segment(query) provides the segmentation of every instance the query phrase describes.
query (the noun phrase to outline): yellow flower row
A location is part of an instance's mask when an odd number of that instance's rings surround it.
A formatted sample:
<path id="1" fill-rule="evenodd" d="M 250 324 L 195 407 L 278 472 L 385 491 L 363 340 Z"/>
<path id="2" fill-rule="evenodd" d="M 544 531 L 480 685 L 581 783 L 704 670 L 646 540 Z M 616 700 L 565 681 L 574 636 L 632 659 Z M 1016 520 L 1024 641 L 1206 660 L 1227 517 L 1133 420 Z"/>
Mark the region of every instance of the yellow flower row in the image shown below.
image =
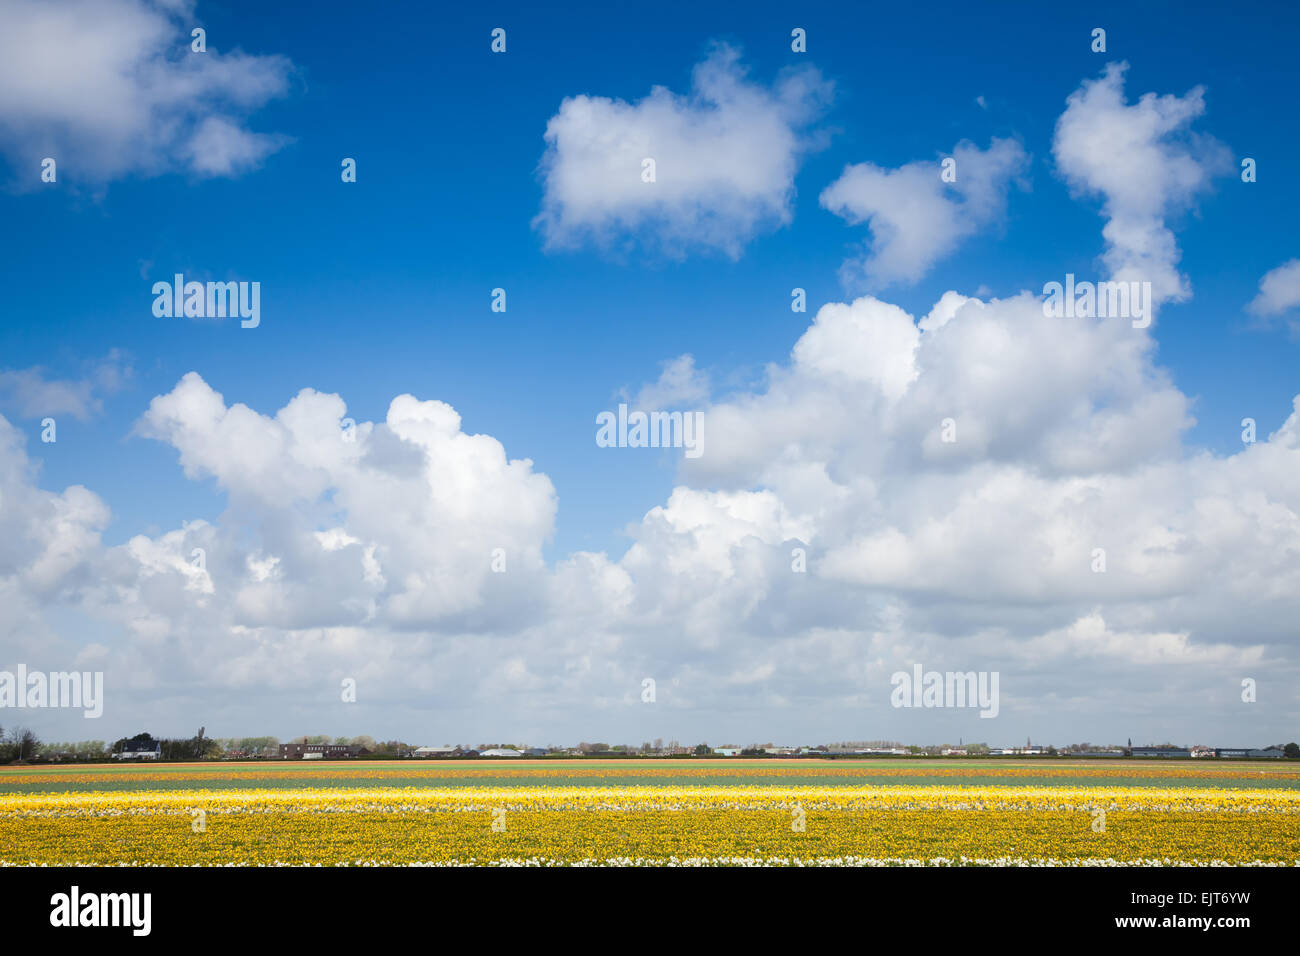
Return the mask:
<path id="1" fill-rule="evenodd" d="M 334 790 L 270 790 L 18 795 L 0 797 L 0 864 L 324 864 L 480 864 L 505 865 L 600 864 L 749 865 L 755 863 L 836 865 L 1239 864 L 1295 864 L 1300 856 L 1300 795 L 1276 791 L 1121 788 L 774 787 L 494 788 Z"/>
<path id="2" fill-rule="evenodd" d="M 116 792 L 112 791 L 0 795 L 0 817 L 65 816 L 103 816 L 184 812 L 196 806 L 227 813 L 274 812 L 312 813 L 431 812 L 476 812 L 498 807 L 516 810 L 666 810 L 787 809 L 797 805 L 816 810 L 912 809 L 1077 811 L 1101 808 L 1110 810 L 1290 814 L 1300 812 L 1300 791 L 1227 788 L 944 786 L 690 786 L 375 788 L 353 789 L 278 788 Z"/>

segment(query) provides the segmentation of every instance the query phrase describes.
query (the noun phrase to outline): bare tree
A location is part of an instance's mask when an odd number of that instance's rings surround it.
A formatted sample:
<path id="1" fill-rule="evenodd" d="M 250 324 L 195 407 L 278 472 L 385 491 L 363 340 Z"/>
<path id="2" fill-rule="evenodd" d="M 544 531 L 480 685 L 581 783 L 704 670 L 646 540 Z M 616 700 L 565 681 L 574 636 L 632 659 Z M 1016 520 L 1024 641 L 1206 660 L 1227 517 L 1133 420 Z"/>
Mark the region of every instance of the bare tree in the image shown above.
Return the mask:
<path id="1" fill-rule="evenodd" d="M 19 727 L 10 731 L 10 740 L 15 750 L 15 760 L 20 761 L 27 759 L 36 755 L 41 747 L 41 742 L 35 733 L 29 729 Z"/>

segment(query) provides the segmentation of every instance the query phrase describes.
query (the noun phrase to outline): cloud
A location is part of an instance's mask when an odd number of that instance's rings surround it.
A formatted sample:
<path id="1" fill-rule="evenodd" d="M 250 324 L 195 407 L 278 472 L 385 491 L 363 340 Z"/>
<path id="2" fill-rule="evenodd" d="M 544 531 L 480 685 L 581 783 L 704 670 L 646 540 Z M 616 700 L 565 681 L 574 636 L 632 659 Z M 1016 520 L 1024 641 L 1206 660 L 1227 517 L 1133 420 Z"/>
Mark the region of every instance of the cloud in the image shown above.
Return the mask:
<path id="1" fill-rule="evenodd" d="M 914 283 L 963 241 L 1005 215 L 1008 185 L 1026 169 L 1027 155 L 1015 140 L 994 138 L 986 151 L 968 142 L 958 143 L 951 155 L 956 180 L 945 183 L 940 162 L 914 162 L 892 170 L 865 163 L 848 165 L 839 178 L 821 193 L 820 205 L 854 224 L 867 224 L 873 236 L 868 253 L 860 259 L 846 262 L 840 273 L 846 287 L 878 289 L 897 283 Z"/>
<path id="2" fill-rule="evenodd" d="M 6 0 L 4 29 L 0 34 L 0 147 L 16 169 L 36 181 L 42 157 L 56 158 L 61 176 L 74 181 L 105 182 L 132 174 L 154 175 L 177 170 L 204 176 L 230 176 L 253 167 L 287 141 L 282 137 L 252 133 L 244 125 L 247 114 L 287 92 L 292 63 L 284 56 L 220 52 L 210 44 L 206 53 L 190 52 L 191 4 L 138 0 Z"/>
<path id="3" fill-rule="evenodd" d="M 184 154 L 194 172 L 210 176 L 231 176 L 244 169 L 257 165 L 262 158 L 280 149 L 289 140 L 282 136 L 251 133 L 228 119 L 220 117 L 207 117 L 199 125 L 184 150 Z"/>
<path id="4" fill-rule="evenodd" d="M 1198 724 L 1186 701 L 1231 703 L 1233 685 L 1246 675 L 1295 672 L 1295 643 L 1287 621 L 1300 607 L 1288 590 L 1300 584 L 1300 495 L 1286 475 L 1300 464 L 1300 395 L 1290 418 L 1269 440 L 1223 458 L 1183 448 L 1189 403 L 1154 363 L 1153 342 L 1117 320 L 1052 322 L 1031 295 L 986 302 L 949 293 L 921 320 L 872 298 L 826 305 L 761 392 L 737 396 L 707 410 L 714 441 L 702 459 L 684 463 L 683 484 L 756 493 L 799 526 L 730 547 L 730 566 L 691 564 L 689 599 L 731 593 L 730 618 L 719 608 L 717 627 L 760 635 L 771 620 L 781 639 L 747 644 L 746 665 L 774 664 L 781 696 L 825 700 L 785 667 L 835 634 L 840 644 L 858 649 L 844 671 L 869 689 L 912 660 L 942 669 L 1002 670 L 1004 691 L 1019 698 L 1008 712 L 1051 724 L 1055 697 L 1070 696 L 1092 726 L 1108 726 L 1104 711 L 1112 691 L 1143 695 L 1143 708 L 1187 729 Z M 808 550 L 807 576 L 788 573 L 790 547 L 799 542 Z M 1150 691 L 1150 666 L 1162 667 L 1162 691 Z M 953 419 L 956 441 L 944 443 L 941 422 Z M 1213 719 L 1220 730 L 1237 717 L 1220 709 Z M 889 727 L 888 712 L 873 711 L 875 726 Z M 1104 552 L 1105 572 L 1094 571 L 1099 548 Z M 798 539 L 768 548 L 783 533 Z M 739 576 L 751 582 L 742 602 Z"/>
<path id="5" fill-rule="evenodd" d="M 988 302 L 948 292 L 922 317 L 872 297 L 825 305 L 764 385 L 711 405 L 709 453 L 685 464 L 673 492 L 630 527 L 624 555 L 584 552 L 543 560 L 559 501 L 549 479 L 486 435 L 467 435 L 448 404 L 398 395 L 382 421 L 347 424 L 343 398 L 305 388 L 272 415 L 227 400 L 193 372 L 148 405 L 137 431 L 171 446 L 190 480 L 213 481 L 229 502 L 224 514 L 105 547 L 97 540 L 107 509 L 87 490 L 39 491 L 15 431 L 0 443 L 0 494 L 7 503 L 0 533 L 0 587 L 10 598 L 0 626 L 54 636 L 70 610 L 98 623 L 114 683 L 142 716 L 184 685 L 186 714 L 198 706 L 237 726 L 289 734 L 305 714 L 333 714 L 323 700 L 344 676 L 356 678 L 366 699 L 384 704 L 376 731 L 395 734 L 436 710 L 448 734 L 583 736 L 641 734 L 640 681 L 657 679 L 661 719 L 700 735 L 840 734 L 849 707 L 886 735 L 922 740 L 966 733 L 961 715 L 903 714 L 888 707 L 889 675 L 918 661 L 931 669 L 1000 670 L 1004 700 L 996 736 L 1068 732 L 1085 720 L 1090 735 L 1124 736 L 1113 716 L 1133 699 L 1194 735 L 1215 727 L 1265 732 L 1230 708 L 1241 676 L 1292 682 L 1298 674 L 1292 623 L 1300 612 L 1300 395 L 1287 422 L 1265 440 L 1223 457 L 1184 447 L 1190 403 L 1154 362 L 1154 340 L 1120 319 L 1049 320 L 1032 294 Z M 664 388 L 694 389 L 694 365 L 683 355 L 665 365 Z M 1281 734 L 1280 710 L 1258 718 Z M 955 421 L 955 442 L 943 441 L 943 419 Z M 491 570 L 497 547 L 507 561 L 503 574 Z M 795 570 L 794 548 L 804 549 L 807 571 Z"/>
<path id="6" fill-rule="evenodd" d="M 1259 282 L 1259 293 L 1247 306 L 1248 311 L 1258 316 L 1265 317 L 1277 316 L 1300 306 L 1300 259 L 1291 259 L 1266 273 Z M 1293 319 L 1291 323 L 1293 329 L 1300 330 L 1300 319 Z"/>
<path id="7" fill-rule="evenodd" d="M 541 170 L 544 188 L 542 207 L 533 223 L 550 249 L 571 248 L 588 241 L 604 247 L 639 245 L 677 258 L 691 251 L 720 252 L 733 258 L 759 233 L 791 222 L 795 173 L 802 155 L 814 145 L 806 131 L 828 101 L 831 88 L 813 68 L 785 71 L 770 88 L 748 79 L 738 51 L 723 44 L 694 68 L 691 93 L 681 96 L 659 85 L 637 103 L 589 95 L 568 96 L 547 124 Z M 643 182 L 643 159 L 655 161 L 655 182 Z"/>
<path id="8" fill-rule="evenodd" d="M 0 415 L 0 654 L 2 667 L 24 660 L 29 663 L 68 661 L 72 653 L 53 622 L 46 617 L 51 608 L 92 581 L 91 571 L 101 550 L 100 536 L 109 519 L 109 509 L 99 497 L 78 484 L 56 494 L 36 487 L 36 470 L 24 451 L 24 435 Z"/>
<path id="9" fill-rule="evenodd" d="M 182 468 L 190 479 L 213 478 L 229 496 L 235 513 L 264 518 L 263 539 L 254 551 L 241 547 L 234 529 L 221 528 L 210 541 L 227 576 L 222 589 L 235 595 L 230 618 L 246 626 L 352 625 L 377 616 L 385 625 L 399 628 L 444 620 L 464 612 L 483 609 L 485 597 L 503 587 L 492 570 L 494 552 L 501 549 L 515 594 L 497 601 L 498 609 L 527 598 L 525 582 L 541 568 L 541 549 L 552 528 L 556 499 L 549 479 L 532 472 L 530 460 L 508 460 L 500 443 L 488 436 L 462 433 L 459 415 L 447 404 L 403 395 L 393 399 L 385 422 L 352 424 L 340 397 L 304 389 L 272 418 L 240 404 L 229 405 L 198 374 L 188 373 L 172 391 L 153 400 L 137 426 L 138 433 L 167 443 L 178 451 Z M 140 546 L 152 552 L 162 545 L 156 542 Z M 328 580 L 328 601 L 319 590 Z"/>
<path id="10" fill-rule="evenodd" d="M 1067 98 L 1067 107 L 1056 126 L 1053 150 L 1058 169 L 1072 189 L 1083 195 L 1101 195 L 1106 250 L 1102 257 L 1111 278 L 1121 281 L 1151 281 L 1155 302 L 1187 300 L 1191 294 L 1189 282 L 1176 270 L 1181 254 L 1165 220 L 1171 214 L 1191 207 L 1197 197 L 1208 189 L 1214 176 L 1230 172 L 1233 163 L 1227 148 L 1209 136 L 1194 133 L 1190 127 L 1205 111 L 1204 87 L 1196 87 L 1183 96 L 1144 94 L 1136 104 L 1128 105 L 1124 91 L 1125 63 L 1110 63 L 1098 79 L 1087 81 Z"/>
<path id="11" fill-rule="evenodd" d="M 23 418 L 69 415 L 80 421 L 86 421 L 102 412 L 102 397 L 119 391 L 134 375 L 131 363 L 124 353 L 116 349 L 110 351 L 104 358 L 88 364 L 83 377 L 76 379 L 56 379 L 47 377 L 46 370 L 40 366 L 17 370 L 0 370 L 0 403 L 16 408 Z"/>
<path id="12" fill-rule="evenodd" d="M 233 731 L 297 733 L 304 722 L 399 736 L 436 718 L 442 737 L 645 737 L 641 680 L 655 678 L 663 733 L 751 738 L 842 736 L 846 712 L 881 736 L 936 741 L 974 732 L 1005 741 L 1031 733 L 1099 736 L 1241 734 L 1281 740 L 1295 708 L 1275 702 L 1300 678 L 1293 624 L 1300 610 L 1300 395 L 1273 435 L 1226 456 L 1187 445 L 1192 403 L 1156 362 L 1156 340 L 1124 319 L 1049 319 L 1034 294 L 992 300 L 947 292 L 922 316 L 873 295 L 825 304 L 762 382 L 711 402 L 711 381 L 688 354 L 670 359 L 636 403 L 705 405 L 711 438 L 705 456 L 683 462 L 675 488 L 629 526 L 627 551 L 544 556 L 560 503 L 551 479 L 489 435 L 465 433 L 457 410 L 435 398 L 395 395 L 382 420 L 351 423 L 344 397 L 304 388 L 275 411 L 228 400 L 194 371 L 147 404 L 135 432 L 170 448 L 185 479 L 209 484 L 226 504 L 217 518 L 186 520 L 105 546 L 108 506 L 88 489 L 43 490 L 17 430 L 0 418 L 0 647 L 54 669 L 87 654 L 108 670 L 109 711 L 186 726 L 196 710 Z M 920 661 L 929 670 L 999 670 L 1004 700 L 995 728 L 971 714 L 902 712 L 889 707 L 890 674 Z M 1079 129 L 1124 130 L 1138 152 L 1168 158 L 1179 109 L 1151 101 L 1160 126 L 1092 89 L 1113 80 L 1111 72 L 1074 97 L 1065 153 L 1077 158 Z M 924 186 L 938 200 L 937 233 L 1000 215 L 1007 181 L 998 143 L 958 154 L 958 173 L 987 164 L 958 194 Z M 1104 195 L 1110 221 L 1132 216 L 1167 233 L 1163 217 L 1200 188 L 1185 170 L 1161 197 L 1133 195 L 1105 156 L 1069 168 Z M 11 396 L 48 392 L 91 414 L 111 371 L 86 393 L 33 370 L 8 378 Z M 354 727 L 334 702 L 341 678 L 357 678 L 368 726 Z M 1236 694 L 1244 676 L 1282 689 L 1245 715 Z M 1262 311 L 1291 301 L 1287 284 L 1261 282 Z M 901 235 L 872 254 L 897 264 L 912 248 Z M 78 651 L 70 634 L 94 639 Z"/>
<path id="13" fill-rule="evenodd" d="M 655 382 L 643 386 L 631 402 L 633 408 L 649 411 L 687 408 L 701 405 L 707 401 L 711 393 L 709 376 L 695 367 L 693 355 L 685 354 L 663 363 L 662 373 Z"/>

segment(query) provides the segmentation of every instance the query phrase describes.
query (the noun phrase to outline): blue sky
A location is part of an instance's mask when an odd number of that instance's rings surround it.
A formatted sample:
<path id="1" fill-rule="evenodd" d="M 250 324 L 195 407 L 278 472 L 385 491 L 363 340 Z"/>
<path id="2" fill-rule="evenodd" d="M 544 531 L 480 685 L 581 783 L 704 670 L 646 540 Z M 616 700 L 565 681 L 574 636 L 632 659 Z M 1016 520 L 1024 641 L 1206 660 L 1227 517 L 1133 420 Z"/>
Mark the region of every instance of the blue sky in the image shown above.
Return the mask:
<path id="1" fill-rule="evenodd" d="M 258 160 L 216 176 L 169 155 L 105 173 L 83 138 L 59 158 L 58 184 L 41 184 L 25 143 L 42 121 L 0 116 L 0 200 L 7 285 L 0 335 L 0 370 L 42 369 L 44 379 L 77 381 L 115 349 L 132 376 L 83 419 L 59 415 L 57 444 L 44 444 L 16 389 L 0 393 L 0 412 L 20 431 L 40 489 L 87 485 L 112 511 L 100 534 L 106 550 L 201 519 L 235 525 L 221 479 L 182 476 L 176 447 L 137 433 L 148 404 L 193 371 L 226 400 L 271 416 L 305 387 L 341 396 L 354 420 L 382 422 L 393 398 L 404 393 L 453 405 L 467 434 L 487 433 L 553 483 L 559 505 L 542 551 L 550 567 L 581 550 L 621 561 L 645 515 L 685 482 L 702 489 L 764 486 L 755 476 L 683 476 L 677 452 L 600 449 L 593 441 L 595 415 L 658 379 L 664 364 L 688 353 L 710 382 L 704 405 L 767 392 L 770 362 L 783 366 L 819 308 L 870 292 L 920 318 L 948 291 L 1004 300 L 1065 275 L 1104 279 L 1103 199 L 1068 182 L 1053 154 L 1053 135 L 1070 95 L 1120 61 L 1129 103 L 1148 91 L 1178 97 L 1203 86 L 1205 110 L 1177 136 L 1218 140 L 1234 167 L 1164 213 L 1191 296 L 1161 305 L 1151 360 L 1187 399 L 1195 425 L 1180 432 L 1184 456 L 1240 454 L 1241 418 L 1255 417 L 1261 438 L 1283 427 L 1300 384 L 1300 345 L 1283 312 L 1264 321 L 1246 310 L 1266 273 L 1298 255 L 1294 52 L 1300 11 L 1279 3 L 1247 15 L 1195 4 L 1094 4 L 1086 14 L 1033 3 L 856 10 L 841 4 L 747 4 L 743 13 L 699 4 L 568 5 L 563 13 L 522 4 L 461 13 L 438 5 L 278 5 L 205 3 L 167 19 L 183 54 L 190 24 L 206 27 L 209 56 L 287 57 L 280 94 L 231 112 L 247 130 L 284 139 Z M 749 82 L 769 90 L 786 71 L 813 68 L 834 87 L 791 176 L 787 223 L 757 227 L 734 258 L 725 250 L 646 245 L 636 229 L 620 229 L 613 249 L 592 240 L 552 249 L 535 221 L 546 195 L 544 132 L 566 98 L 585 94 L 636 103 L 658 85 L 685 96 L 693 71 L 721 43 L 737 50 Z M 998 211 L 917 277 L 869 289 L 846 287 L 840 264 L 871 244 L 872 232 L 824 207 L 818 197 L 852 163 L 891 169 L 948 156 L 960 140 L 984 150 L 995 136 L 1020 143 L 1025 164 Z M 154 317 L 150 286 L 178 271 L 190 278 L 261 282 L 262 324 Z M 88 617 L 105 642 L 128 641 L 117 624 L 73 602 L 45 611 L 47 621 Z M 1244 156 L 1258 161 L 1258 182 L 1243 183 L 1234 168 Z M 790 732 L 832 734 L 832 720 L 795 722 Z M 575 722 L 536 718 L 538 733 L 575 731 Z M 808 313 L 791 313 L 791 288 L 807 289 Z M 357 159 L 358 182 L 340 182 L 341 158 Z M 507 53 L 488 50 L 493 27 L 507 29 Z M 807 30 L 807 53 L 790 51 L 791 28 Z M 1090 51 L 1092 28 L 1106 28 L 1107 52 Z M 506 313 L 489 310 L 493 288 L 507 289 Z M 696 711 L 701 726 L 733 727 Z"/>
<path id="2" fill-rule="evenodd" d="M 803 286 L 815 304 L 841 297 L 836 265 L 862 233 L 816 205 L 817 194 L 849 161 L 894 166 L 943 154 L 957 140 L 1019 135 L 1034 158 L 1031 192 L 1012 195 L 1005 224 L 893 299 L 922 312 L 948 288 L 1009 294 L 1069 271 L 1088 276 L 1102 247 L 1095 202 L 1075 202 L 1051 168 L 1049 140 L 1066 96 L 1110 59 L 1129 60 L 1133 87 L 1178 93 L 1205 84 L 1210 107 L 1203 127 L 1264 168 L 1254 185 L 1223 180 L 1178 230 L 1196 299 L 1172 308 L 1158 332 L 1161 362 L 1197 402 L 1191 440 L 1219 452 L 1237 444 L 1240 418 L 1253 413 L 1266 431 L 1282 423 L 1296 379 L 1297 345 L 1283 331 L 1253 332 L 1243 308 L 1293 231 L 1300 200 L 1288 158 L 1300 151 L 1295 124 L 1283 121 L 1296 90 L 1276 83 L 1290 68 L 1292 33 L 1280 28 L 1262 35 L 1250 17 L 1190 17 L 1182 4 L 1114 5 L 1085 14 L 1010 3 L 1001 14 L 888 9 L 860 22 L 832 4 L 813 5 L 796 20 L 810 33 L 809 59 L 837 83 L 833 143 L 799 171 L 793 225 L 753 243 L 738 263 L 718 254 L 684 262 L 543 251 L 530 222 L 542 195 L 537 172 L 545 123 L 565 96 L 582 92 L 636 100 L 658 83 L 680 90 L 712 40 L 736 42 L 757 79 L 794 63 L 783 5 L 757 4 L 743 16 L 667 3 L 654 17 L 596 6 L 564 18 L 518 6 L 466 17 L 410 3 L 385 26 L 359 7 L 306 18 L 299 9 L 241 10 L 238 4 L 199 8 L 214 48 L 229 34 L 248 53 L 285 53 L 297 67 L 292 93 L 259 113 L 256 125 L 296 140 L 254 173 L 231 180 L 198 180 L 181 173 L 143 180 L 5 196 L 11 273 L 28 279 L 11 287 L 0 351 L 9 367 L 40 365 L 74 376 L 78 363 L 120 347 L 133 356 L 139 378 L 78 436 L 76 458 L 34 446 L 54 484 L 81 482 L 88 465 L 119 490 L 110 540 L 221 508 L 207 488 L 185 486 L 138 495 L 170 461 L 165 451 L 128 436 L 143 397 L 161 392 L 192 367 L 232 399 L 276 409 L 303 386 L 342 393 L 357 419 L 378 417 L 398 391 L 438 396 L 552 477 L 562 495 L 555 551 L 626 546 L 620 529 L 663 498 L 673 482 L 672 462 L 619 459 L 594 446 L 585 426 L 619 389 L 657 378 L 660 362 L 687 351 L 723 376 L 753 377 L 788 351 L 803 325 L 788 309 L 789 288 Z M 234 326 L 155 320 L 147 285 L 176 271 L 261 280 L 269 318 L 253 343 Z M 507 55 L 487 55 L 483 38 L 509 17 Z M 358 183 L 344 187 L 337 171 L 343 155 L 359 159 Z M 1095 24 L 1108 29 L 1108 56 L 1091 53 L 1087 40 Z M 490 313 L 490 289 L 508 288 L 508 314 Z M 1279 27 L 1300 14 L 1280 7 Z"/>

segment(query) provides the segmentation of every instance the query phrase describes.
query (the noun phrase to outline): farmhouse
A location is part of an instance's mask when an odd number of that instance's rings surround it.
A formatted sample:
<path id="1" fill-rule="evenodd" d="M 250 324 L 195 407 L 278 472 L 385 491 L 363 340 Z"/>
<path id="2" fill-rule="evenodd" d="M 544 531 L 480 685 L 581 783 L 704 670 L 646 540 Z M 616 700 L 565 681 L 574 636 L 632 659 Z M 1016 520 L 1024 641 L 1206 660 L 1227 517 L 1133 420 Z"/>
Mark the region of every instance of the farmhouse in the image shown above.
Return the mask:
<path id="1" fill-rule="evenodd" d="M 116 759 L 158 760 L 161 755 L 161 742 L 156 741 L 151 749 L 143 749 L 145 745 L 136 741 L 130 741 L 127 745 L 130 749 L 126 749 L 112 756 Z"/>

